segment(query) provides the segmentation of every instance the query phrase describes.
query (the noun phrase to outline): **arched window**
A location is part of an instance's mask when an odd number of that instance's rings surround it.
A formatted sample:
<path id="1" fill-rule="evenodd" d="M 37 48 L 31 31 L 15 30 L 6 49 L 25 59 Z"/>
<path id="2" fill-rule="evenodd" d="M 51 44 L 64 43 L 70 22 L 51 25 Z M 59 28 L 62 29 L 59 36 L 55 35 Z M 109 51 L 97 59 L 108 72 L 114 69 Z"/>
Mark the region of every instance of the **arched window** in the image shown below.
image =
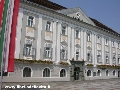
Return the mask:
<path id="1" fill-rule="evenodd" d="M 109 71 L 107 69 L 106 74 L 106 76 L 109 76 Z"/>
<path id="2" fill-rule="evenodd" d="M 113 74 L 114 77 L 116 75 L 116 71 L 114 69 Z"/>
<path id="3" fill-rule="evenodd" d="M 101 76 L 101 71 L 99 69 L 97 72 L 97 76 Z"/>
<path id="4" fill-rule="evenodd" d="M 43 70 L 43 77 L 50 77 L 50 69 L 46 68 Z"/>
<path id="5" fill-rule="evenodd" d="M 65 69 L 62 69 L 60 72 L 60 77 L 66 77 L 66 73 Z"/>
<path id="6" fill-rule="evenodd" d="M 27 67 L 26 66 L 23 70 L 23 77 L 31 77 L 31 68 Z"/>
<path id="7" fill-rule="evenodd" d="M 87 72 L 87 76 L 91 76 L 91 70 L 88 70 Z"/>

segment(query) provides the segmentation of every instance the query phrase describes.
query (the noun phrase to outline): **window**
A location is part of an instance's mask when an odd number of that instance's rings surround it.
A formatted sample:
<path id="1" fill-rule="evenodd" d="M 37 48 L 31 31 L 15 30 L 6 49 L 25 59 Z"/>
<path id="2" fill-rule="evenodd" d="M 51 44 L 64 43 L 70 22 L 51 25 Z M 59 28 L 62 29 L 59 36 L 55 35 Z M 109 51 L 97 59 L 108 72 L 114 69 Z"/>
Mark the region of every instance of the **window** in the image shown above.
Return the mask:
<path id="1" fill-rule="evenodd" d="M 116 76 L 116 71 L 114 69 L 113 74 L 113 76 Z"/>
<path id="2" fill-rule="evenodd" d="M 109 63 L 109 56 L 107 52 L 106 53 L 106 63 Z"/>
<path id="3" fill-rule="evenodd" d="M 118 41 L 118 48 L 120 48 L 120 43 Z"/>
<path id="4" fill-rule="evenodd" d="M 113 48 L 115 46 L 114 42 L 113 40 L 112 44 Z"/>
<path id="5" fill-rule="evenodd" d="M 50 77 L 50 70 L 47 68 L 46 67 L 43 71 L 43 77 Z"/>
<path id="6" fill-rule="evenodd" d="M 101 76 L 101 71 L 99 69 L 97 72 L 97 76 Z"/>
<path id="7" fill-rule="evenodd" d="M 28 18 L 28 26 L 33 27 L 33 21 L 34 17 L 30 16 Z"/>
<path id="8" fill-rule="evenodd" d="M 118 64 L 120 64 L 120 58 L 118 58 Z"/>
<path id="9" fill-rule="evenodd" d="M 91 76 L 91 70 L 88 70 L 87 72 L 87 76 Z"/>
<path id="10" fill-rule="evenodd" d="M 92 54 L 91 53 L 87 53 L 87 60 L 90 61 L 92 60 Z"/>
<path id="11" fill-rule="evenodd" d="M 67 50 L 65 50 L 64 48 L 60 50 L 61 59 L 67 59 L 67 52 L 68 54 Z"/>
<path id="12" fill-rule="evenodd" d="M 66 35 L 66 26 L 62 26 L 62 35 Z"/>
<path id="13" fill-rule="evenodd" d="M 52 22 L 47 21 L 46 26 L 46 30 L 49 31 L 50 31 L 51 23 Z"/>
<path id="14" fill-rule="evenodd" d="M 29 67 L 25 67 L 23 70 L 23 77 L 31 77 L 31 69 Z"/>
<path id="15" fill-rule="evenodd" d="M 101 44 L 99 43 L 101 43 L 101 39 L 100 36 L 97 36 L 97 43 Z"/>
<path id="16" fill-rule="evenodd" d="M 60 72 L 60 77 L 66 77 L 66 73 L 65 69 L 62 69 Z"/>
<path id="17" fill-rule="evenodd" d="M 106 76 L 109 76 L 109 71 L 107 69 L 106 74 Z"/>
<path id="18" fill-rule="evenodd" d="M 76 60 L 79 60 L 79 52 L 76 52 Z"/>
<path id="19" fill-rule="evenodd" d="M 97 61 L 100 62 L 101 62 L 101 52 L 99 51 L 97 51 Z"/>
<path id="20" fill-rule="evenodd" d="M 116 63 L 116 55 L 114 53 L 113 58 L 113 63 Z"/>
<path id="21" fill-rule="evenodd" d="M 79 38 L 79 30 L 76 30 L 76 38 Z"/>
<path id="22" fill-rule="evenodd" d="M 52 47 L 51 44 L 46 44 L 46 47 L 44 47 L 44 54 L 45 58 L 52 58 L 52 54 L 53 50 L 51 47 Z"/>
<path id="23" fill-rule="evenodd" d="M 90 33 L 87 33 L 87 41 L 91 41 L 91 37 Z"/>
<path id="24" fill-rule="evenodd" d="M 93 72 L 93 76 L 96 76 L 96 72 Z"/>
<path id="25" fill-rule="evenodd" d="M 108 45 L 108 39 L 105 39 L 105 45 Z"/>
<path id="26" fill-rule="evenodd" d="M 31 55 L 32 53 L 32 46 L 27 44 L 25 44 L 24 47 L 23 51 L 23 55 Z"/>

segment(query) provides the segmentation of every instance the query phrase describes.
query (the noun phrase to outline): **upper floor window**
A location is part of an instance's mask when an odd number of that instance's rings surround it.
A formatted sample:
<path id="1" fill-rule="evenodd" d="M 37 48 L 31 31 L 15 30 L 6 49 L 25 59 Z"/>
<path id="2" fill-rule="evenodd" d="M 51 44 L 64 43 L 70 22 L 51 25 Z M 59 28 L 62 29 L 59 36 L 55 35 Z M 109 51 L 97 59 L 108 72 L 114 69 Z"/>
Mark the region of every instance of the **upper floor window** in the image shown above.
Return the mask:
<path id="1" fill-rule="evenodd" d="M 87 33 L 87 41 L 91 41 L 91 37 L 90 33 Z"/>
<path id="2" fill-rule="evenodd" d="M 107 52 L 106 55 L 106 63 L 109 63 L 109 56 Z"/>
<path id="3" fill-rule="evenodd" d="M 30 16 L 28 18 L 28 26 L 33 27 L 33 21 L 34 17 Z"/>
<path id="4" fill-rule="evenodd" d="M 113 58 L 113 63 L 117 62 L 116 61 L 116 55 L 114 53 Z"/>
<path id="5" fill-rule="evenodd" d="M 66 35 L 66 26 L 62 26 L 62 35 Z"/>
<path id="6" fill-rule="evenodd" d="M 115 46 L 115 42 L 113 40 L 112 44 L 113 48 Z"/>
<path id="7" fill-rule="evenodd" d="M 90 51 L 88 54 L 87 52 L 87 59 L 88 61 L 92 61 L 92 55 Z"/>
<path id="8" fill-rule="evenodd" d="M 50 31 L 51 26 L 51 22 L 47 21 L 46 26 L 46 30 L 49 31 Z"/>
<path id="9" fill-rule="evenodd" d="M 35 56 L 36 50 L 36 49 L 32 47 L 32 44 L 33 40 L 26 39 L 26 41 L 24 45 L 23 51 L 23 55 L 26 55 L 24 56 L 29 55 Z"/>
<path id="10" fill-rule="evenodd" d="M 118 58 L 118 64 L 120 64 L 120 58 Z"/>
<path id="11" fill-rule="evenodd" d="M 76 38 L 79 38 L 79 30 L 76 30 Z"/>
<path id="12" fill-rule="evenodd" d="M 79 60 L 79 49 L 77 49 L 76 52 L 76 60 Z"/>
<path id="13" fill-rule="evenodd" d="M 64 48 L 63 47 L 60 51 L 61 60 L 62 59 L 67 59 L 67 55 L 68 51 Z"/>
<path id="14" fill-rule="evenodd" d="M 46 46 L 44 48 L 44 57 L 47 58 L 52 58 L 52 50 L 53 52 L 52 45 L 50 44 L 46 44 Z"/>
<path id="15" fill-rule="evenodd" d="M 118 41 L 118 48 L 120 48 L 120 43 Z"/>
<path id="16" fill-rule="evenodd" d="M 101 62 L 101 52 L 99 51 L 97 51 L 97 61 L 100 62 Z"/>
<path id="17" fill-rule="evenodd" d="M 105 45 L 108 45 L 108 39 L 105 39 Z"/>
<path id="18" fill-rule="evenodd" d="M 97 43 L 101 43 L 101 37 L 99 36 L 97 36 Z"/>

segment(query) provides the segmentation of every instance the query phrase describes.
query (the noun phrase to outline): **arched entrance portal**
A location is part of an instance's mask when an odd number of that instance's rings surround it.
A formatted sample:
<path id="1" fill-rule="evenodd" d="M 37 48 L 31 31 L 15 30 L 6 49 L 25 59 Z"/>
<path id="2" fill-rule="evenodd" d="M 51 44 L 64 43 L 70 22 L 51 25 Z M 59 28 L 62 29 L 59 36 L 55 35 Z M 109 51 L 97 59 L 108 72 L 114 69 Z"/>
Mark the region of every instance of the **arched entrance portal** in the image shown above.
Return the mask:
<path id="1" fill-rule="evenodd" d="M 74 80 L 79 80 L 79 75 L 80 69 L 81 68 L 77 67 L 74 69 Z"/>

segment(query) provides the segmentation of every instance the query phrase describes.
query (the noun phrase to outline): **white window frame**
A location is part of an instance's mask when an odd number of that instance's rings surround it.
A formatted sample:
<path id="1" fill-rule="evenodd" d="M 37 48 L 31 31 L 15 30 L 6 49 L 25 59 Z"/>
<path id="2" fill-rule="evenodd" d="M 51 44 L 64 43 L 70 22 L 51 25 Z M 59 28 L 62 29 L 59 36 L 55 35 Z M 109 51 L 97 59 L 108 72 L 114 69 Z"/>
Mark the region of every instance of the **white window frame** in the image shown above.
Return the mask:
<path id="1" fill-rule="evenodd" d="M 80 31 L 79 30 L 75 30 L 75 34 L 76 38 L 80 38 Z"/>
<path id="2" fill-rule="evenodd" d="M 61 77 L 61 72 L 63 70 L 66 72 L 63 72 L 64 74 L 62 77 L 67 77 L 67 73 L 65 68 L 64 70 L 63 68 L 59 71 L 59 77 Z"/>
<path id="3" fill-rule="evenodd" d="M 97 76 L 102 76 L 101 75 L 101 70 L 97 70 Z M 98 75 L 98 71 L 100 71 L 99 75 Z"/>
<path id="4" fill-rule="evenodd" d="M 90 42 L 91 40 L 91 33 L 89 31 L 87 34 L 87 41 Z"/>
<path id="5" fill-rule="evenodd" d="M 52 44 L 50 43 L 46 43 L 44 49 L 44 54 L 45 58 L 52 58 Z M 47 49 L 48 49 L 48 50 L 47 51 Z"/>
<path id="6" fill-rule="evenodd" d="M 99 43 L 100 45 L 101 41 L 101 38 L 98 34 L 97 39 L 97 43 Z"/>
<path id="7" fill-rule="evenodd" d="M 87 77 L 91 77 L 92 75 L 92 71 L 91 70 L 87 70 Z M 88 75 L 88 71 L 90 71 L 90 75 Z"/>
<path id="8" fill-rule="evenodd" d="M 46 28 L 45 26 L 46 31 L 53 31 L 51 30 L 52 26 L 52 22 L 48 21 L 46 23 Z"/>
<path id="9" fill-rule="evenodd" d="M 51 69 L 49 67 L 45 67 L 42 71 L 42 77 L 46 78 L 51 77 Z M 47 75 L 49 74 L 45 74 L 45 76 L 44 75 L 44 71 L 45 69 L 49 69 L 50 73 L 49 76 L 46 76 Z M 48 73 L 48 72 L 47 71 L 47 73 Z"/>
<path id="10" fill-rule="evenodd" d="M 113 39 L 112 44 L 112 46 L 115 47 L 115 41 Z"/>
<path id="11" fill-rule="evenodd" d="M 118 58 L 118 64 L 120 64 L 120 58 Z"/>
<path id="12" fill-rule="evenodd" d="M 79 52 L 77 51 L 76 51 L 76 60 L 80 60 L 79 59 Z M 77 59 L 77 58 L 78 58 L 78 59 Z"/>
<path id="13" fill-rule="evenodd" d="M 33 27 L 34 26 L 34 17 L 32 16 L 28 16 L 27 26 L 28 24 L 28 26 Z M 33 19 L 31 21 L 30 17 L 32 17 Z M 30 24 L 31 25 L 29 25 L 29 24 Z"/>
<path id="14" fill-rule="evenodd" d="M 66 33 L 67 29 L 66 31 L 67 27 L 66 26 L 62 26 L 61 34 L 64 35 L 66 35 Z M 64 34 L 63 32 L 64 30 Z"/>
<path id="15" fill-rule="evenodd" d="M 105 40 L 105 45 L 108 45 L 108 41 L 109 41 L 107 37 Z"/>
<path id="16" fill-rule="evenodd" d="M 67 59 L 68 58 L 67 55 L 68 51 L 65 49 L 68 47 L 62 47 L 61 45 L 60 55 L 61 53 L 60 58 L 63 59 Z M 63 51 L 64 51 L 64 52 L 63 53 Z"/>
<path id="17" fill-rule="evenodd" d="M 101 51 L 97 51 L 97 59 L 100 59 L 96 61 L 101 62 Z M 99 57 L 98 58 L 98 56 L 99 56 Z"/>
<path id="18" fill-rule="evenodd" d="M 109 76 L 109 70 L 107 70 L 105 72 L 106 77 L 107 76 Z M 108 71 L 108 73 L 106 72 Z"/>
<path id="19" fill-rule="evenodd" d="M 113 70 L 112 74 L 113 72 L 113 76 L 116 76 L 116 70 Z M 114 73 L 114 71 L 115 71 L 115 72 Z"/>

